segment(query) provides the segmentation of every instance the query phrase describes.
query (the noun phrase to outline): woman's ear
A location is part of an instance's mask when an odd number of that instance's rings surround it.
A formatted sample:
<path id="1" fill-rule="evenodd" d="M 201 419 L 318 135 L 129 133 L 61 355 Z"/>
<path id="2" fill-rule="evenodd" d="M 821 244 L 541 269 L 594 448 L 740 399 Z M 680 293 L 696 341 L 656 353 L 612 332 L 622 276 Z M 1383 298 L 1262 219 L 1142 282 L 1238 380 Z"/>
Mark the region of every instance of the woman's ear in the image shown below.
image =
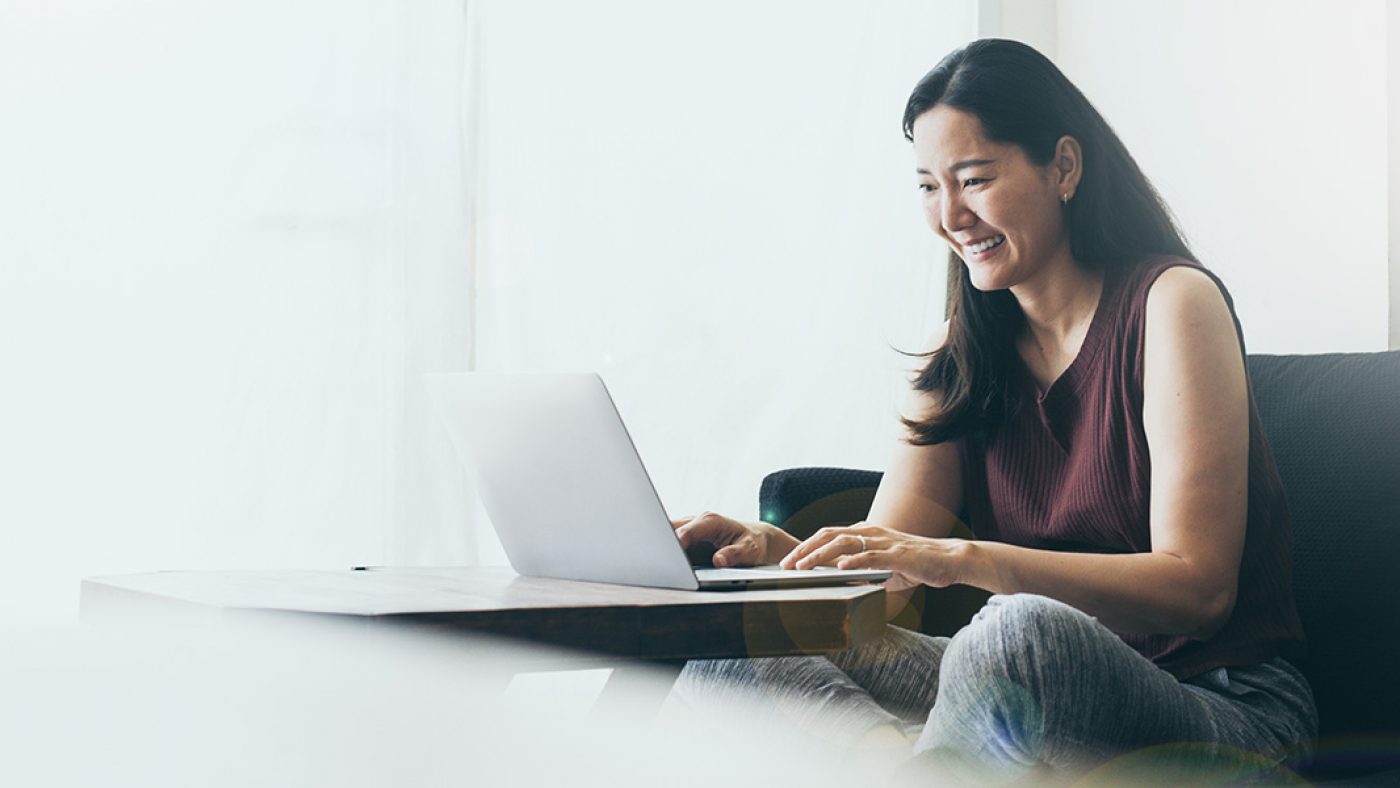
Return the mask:
<path id="1" fill-rule="evenodd" d="M 1072 199 L 1079 185 L 1082 175 L 1082 148 L 1076 139 L 1066 134 L 1057 141 L 1053 163 L 1058 189 L 1063 199 Z"/>

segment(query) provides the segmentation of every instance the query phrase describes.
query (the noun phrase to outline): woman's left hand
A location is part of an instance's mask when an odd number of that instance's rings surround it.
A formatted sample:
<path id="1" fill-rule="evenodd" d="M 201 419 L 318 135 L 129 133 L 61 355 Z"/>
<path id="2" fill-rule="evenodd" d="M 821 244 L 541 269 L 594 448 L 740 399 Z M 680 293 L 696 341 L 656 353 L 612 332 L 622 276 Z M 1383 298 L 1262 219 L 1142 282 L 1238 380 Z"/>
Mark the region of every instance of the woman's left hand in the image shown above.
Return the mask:
<path id="1" fill-rule="evenodd" d="M 959 583 L 967 544 L 963 539 L 938 539 L 918 536 L 861 521 L 851 526 L 822 528 L 795 548 L 779 562 L 785 568 L 807 569 L 819 566 L 834 566 L 840 569 L 881 569 L 893 571 L 896 588 L 922 584 L 934 587 L 943 587 Z"/>

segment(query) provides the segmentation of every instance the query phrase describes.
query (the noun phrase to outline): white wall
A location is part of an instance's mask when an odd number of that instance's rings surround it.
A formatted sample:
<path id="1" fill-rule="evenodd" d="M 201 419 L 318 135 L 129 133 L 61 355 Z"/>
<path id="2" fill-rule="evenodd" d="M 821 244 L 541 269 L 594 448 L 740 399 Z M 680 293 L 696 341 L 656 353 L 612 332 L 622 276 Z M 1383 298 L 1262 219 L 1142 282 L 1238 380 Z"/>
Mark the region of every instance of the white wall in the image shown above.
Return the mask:
<path id="1" fill-rule="evenodd" d="M 1256 0 L 1225 2 L 1214 0 L 1058 0 L 1057 62 L 1107 117 L 1176 213 L 1198 256 L 1231 287 L 1251 352 L 1298 353 L 1382 350 L 1389 341 L 1387 58 L 1386 15 L 1382 0 Z"/>
<path id="2" fill-rule="evenodd" d="M 1387 63 L 1387 146 L 1388 194 L 1388 223 L 1390 244 L 1389 265 L 1389 349 L 1400 349 L 1400 247 L 1400 207 L 1400 9 L 1386 6 Z"/>
<path id="3" fill-rule="evenodd" d="M 911 154 L 899 125 L 910 88 L 941 56 L 971 36 L 973 9 L 968 2 L 713 2 L 700 5 L 610 1 L 588 3 L 484 2 L 478 258 L 478 360 L 481 369 L 600 370 L 608 382 L 661 495 L 673 516 L 708 508 L 755 519 L 758 483 L 767 471 L 801 463 L 881 467 L 897 425 L 894 408 L 906 362 L 887 346 L 915 347 L 941 315 L 945 256 L 920 218 Z"/>

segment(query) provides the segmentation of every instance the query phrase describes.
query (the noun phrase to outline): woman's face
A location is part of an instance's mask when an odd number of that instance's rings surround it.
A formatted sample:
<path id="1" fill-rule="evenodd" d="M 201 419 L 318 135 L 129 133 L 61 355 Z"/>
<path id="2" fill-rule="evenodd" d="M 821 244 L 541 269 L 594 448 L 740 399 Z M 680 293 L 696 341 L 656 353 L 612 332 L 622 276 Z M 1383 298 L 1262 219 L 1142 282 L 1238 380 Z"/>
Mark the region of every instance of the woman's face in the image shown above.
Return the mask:
<path id="1" fill-rule="evenodd" d="M 1033 164 L 1018 145 L 987 141 L 977 116 L 940 104 L 916 118 L 912 128 L 917 173 L 926 219 L 933 230 L 948 242 L 966 264 L 972 285 L 982 291 L 1005 289 L 1029 280 L 1057 255 L 1069 253 L 1062 211 L 1061 195 L 1072 192 L 1078 181 L 1078 145 L 1064 137 L 1056 157 L 1044 167 Z M 1064 158 L 1068 141 L 1070 162 Z"/>

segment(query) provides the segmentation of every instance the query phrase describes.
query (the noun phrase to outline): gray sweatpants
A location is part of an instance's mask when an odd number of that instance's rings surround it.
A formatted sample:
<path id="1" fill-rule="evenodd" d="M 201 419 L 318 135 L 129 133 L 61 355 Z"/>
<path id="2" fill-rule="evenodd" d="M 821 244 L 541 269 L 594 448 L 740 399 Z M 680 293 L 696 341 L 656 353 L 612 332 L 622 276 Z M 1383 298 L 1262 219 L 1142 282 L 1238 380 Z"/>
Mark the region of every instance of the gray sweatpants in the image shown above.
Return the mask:
<path id="1" fill-rule="evenodd" d="M 1163 765 L 1219 764 L 1223 758 L 1246 766 L 1277 763 L 1285 754 L 1298 753 L 1316 734 L 1317 719 L 1311 691 L 1301 673 L 1281 659 L 1247 667 L 1218 669 L 1182 682 L 1150 662 L 1095 619 L 1070 606 L 1040 595 L 996 595 L 954 638 L 932 637 L 889 625 L 880 640 L 828 656 L 691 661 L 681 673 L 674 692 L 691 704 L 723 703 L 725 696 L 761 694 L 765 707 L 810 734 L 851 744 L 881 724 L 909 731 L 924 724 L 912 751 L 942 770 L 1001 781 L 1024 776 L 1044 767 L 1077 771 L 1117 758 L 1126 780 L 1139 768 L 1161 777 Z"/>

